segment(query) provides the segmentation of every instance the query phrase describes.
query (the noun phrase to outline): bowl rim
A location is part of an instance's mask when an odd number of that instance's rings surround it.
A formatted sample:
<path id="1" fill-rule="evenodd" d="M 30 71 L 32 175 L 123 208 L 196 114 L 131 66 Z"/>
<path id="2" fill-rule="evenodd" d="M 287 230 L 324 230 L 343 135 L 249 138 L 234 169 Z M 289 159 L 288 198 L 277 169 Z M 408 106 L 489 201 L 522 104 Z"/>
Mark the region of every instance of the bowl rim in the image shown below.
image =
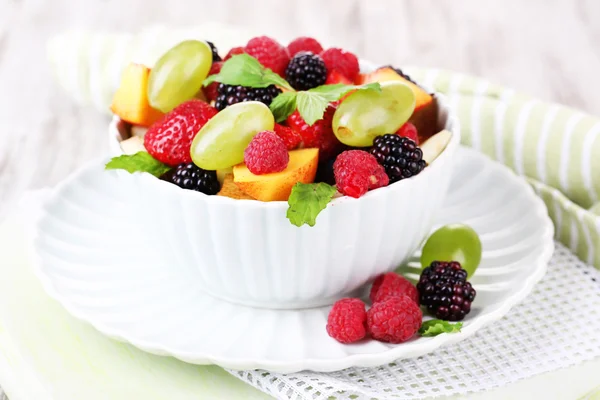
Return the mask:
<path id="1" fill-rule="evenodd" d="M 327 205 L 335 205 L 353 201 L 364 201 L 384 196 L 392 190 L 401 190 L 412 185 L 417 181 L 424 180 L 432 173 L 432 169 L 442 168 L 449 158 L 454 155 L 460 144 L 461 133 L 459 120 L 449 106 L 446 96 L 438 92 L 430 91 L 435 97 L 438 103 L 438 115 L 441 111 L 446 113 L 446 121 L 443 128 L 451 133 L 450 141 L 434 161 L 417 175 L 397 182 L 391 185 L 367 192 L 366 194 L 357 199 L 349 196 L 334 197 Z M 143 181 L 149 180 L 156 185 L 161 185 L 166 190 L 176 190 L 185 196 L 200 198 L 213 204 L 242 204 L 265 208 L 276 208 L 287 209 L 288 201 L 275 201 L 265 202 L 253 199 L 235 199 L 224 196 L 211 196 L 195 191 L 183 191 L 168 182 L 158 179 L 151 174 L 141 173 L 132 173 Z M 123 121 L 114 114 L 108 128 L 109 145 L 115 155 L 123 155 L 120 144 L 123 139 L 117 126 Z"/>

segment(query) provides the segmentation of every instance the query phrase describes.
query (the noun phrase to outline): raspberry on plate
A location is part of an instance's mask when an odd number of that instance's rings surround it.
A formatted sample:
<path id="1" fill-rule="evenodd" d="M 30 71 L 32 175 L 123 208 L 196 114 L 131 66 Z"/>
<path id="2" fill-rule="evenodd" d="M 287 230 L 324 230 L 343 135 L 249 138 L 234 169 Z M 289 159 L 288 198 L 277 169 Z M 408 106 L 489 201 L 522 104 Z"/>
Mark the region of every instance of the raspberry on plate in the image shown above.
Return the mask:
<path id="1" fill-rule="evenodd" d="M 295 90 L 308 90 L 323 85 L 327 78 L 327 70 L 323 59 L 319 56 L 311 52 L 300 52 L 293 56 L 285 71 L 286 79 Z"/>
<path id="2" fill-rule="evenodd" d="M 249 171 L 253 174 L 258 175 L 283 171 L 287 166 L 289 161 L 289 155 L 285 144 L 273 131 L 263 131 L 256 134 L 244 152 L 244 161 Z"/>
<path id="3" fill-rule="evenodd" d="M 458 262 L 448 262 L 434 261 L 422 271 L 420 279 L 417 286 L 420 296 L 420 301 L 422 305 L 427 306 L 428 311 L 438 319 L 453 321 L 458 321 L 463 319 L 471 310 L 471 305 L 476 296 L 476 292 L 471 283 L 467 281 L 467 273 Z"/>
<path id="4" fill-rule="evenodd" d="M 245 51 L 244 47 L 235 47 L 231 49 L 230 49 L 226 56 L 225 55 L 224 61 L 226 61 L 232 57 L 234 55 L 242 54 L 246 52 Z"/>
<path id="5" fill-rule="evenodd" d="M 333 306 L 329 314 L 326 329 L 330 337 L 335 338 L 338 342 L 346 344 L 358 341 L 365 337 L 367 331 L 366 327 L 367 315 L 365 308 L 365 304 L 359 299 L 351 298 L 345 298 L 336 302 Z"/>
<path id="6" fill-rule="evenodd" d="M 296 149 L 301 142 L 302 138 L 296 131 L 289 127 L 276 123 L 275 124 L 274 131 L 282 140 L 285 144 L 288 150 Z"/>
<path id="7" fill-rule="evenodd" d="M 397 135 L 408 138 L 412 140 L 417 144 L 415 145 L 419 145 L 418 131 L 415 125 L 409 122 L 407 122 L 401 126 L 396 133 Z"/>
<path id="8" fill-rule="evenodd" d="M 144 145 L 147 151 L 156 159 L 170 166 L 176 166 L 183 163 L 191 163 L 190 149 L 192 142 L 198 131 L 218 112 L 215 108 L 200 100 L 193 99 L 179 105 L 150 127 L 144 137 Z"/>
<path id="9" fill-rule="evenodd" d="M 284 77 L 286 68 L 290 60 L 287 48 L 284 47 L 272 38 L 265 36 L 261 36 L 252 39 L 248 42 L 245 48 L 245 52 L 258 60 L 263 66 Z"/>
<path id="10" fill-rule="evenodd" d="M 390 297 L 398 296 L 402 296 L 404 295 L 412 299 L 418 306 L 419 302 L 419 294 L 416 287 L 407 279 L 393 272 L 380 275 L 376 278 L 372 285 L 370 293 L 370 299 L 372 303 L 383 301 Z"/>
<path id="11" fill-rule="evenodd" d="M 383 167 L 377 161 L 374 156 L 363 150 L 349 150 L 339 154 L 334 163 L 334 173 L 337 189 L 343 194 L 356 198 L 360 197 L 370 190 L 389 185 L 389 179 Z"/>
<path id="12" fill-rule="evenodd" d="M 298 37 L 288 44 L 287 48 L 291 57 L 302 51 L 307 51 L 311 52 L 315 54 L 320 54 L 323 50 L 322 46 L 316 39 L 308 37 Z"/>
<path id="13" fill-rule="evenodd" d="M 210 101 L 216 100 L 218 94 L 218 90 L 219 82 L 213 82 L 202 89 L 207 100 Z M 211 68 L 208 75 L 218 74 L 222 68 L 223 62 L 220 61 L 212 63 Z"/>
<path id="14" fill-rule="evenodd" d="M 328 71 L 335 69 L 340 72 L 353 82 L 354 82 L 359 73 L 359 64 L 358 59 L 354 54 L 345 51 L 339 48 L 331 48 L 324 51 L 320 54 L 324 61 Z"/>
<path id="15" fill-rule="evenodd" d="M 397 297 L 391 297 L 386 300 L 375 303 L 367 313 L 367 323 L 370 334 L 374 339 L 391 343 L 401 343 L 407 341 L 415 335 L 421 326 L 422 320 L 422 313 L 419 307 L 413 300 L 406 296 L 401 296 Z"/>
<path id="16" fill-rule="evenodd" d="M 337 103 L 331 103 L 326 110 L 322 119 L 317 121 L 312 125 L 307 124 L 297 111 L 291 114 L 287 120 L 287 125 L 296 131 L 302 138 L 303 147 L 308 148 L 319 148 L 319 162 L 323 162 L 335 156 L 343 147 L 333 132 L 332 125 L 333 116 L 337 107 Z"/>

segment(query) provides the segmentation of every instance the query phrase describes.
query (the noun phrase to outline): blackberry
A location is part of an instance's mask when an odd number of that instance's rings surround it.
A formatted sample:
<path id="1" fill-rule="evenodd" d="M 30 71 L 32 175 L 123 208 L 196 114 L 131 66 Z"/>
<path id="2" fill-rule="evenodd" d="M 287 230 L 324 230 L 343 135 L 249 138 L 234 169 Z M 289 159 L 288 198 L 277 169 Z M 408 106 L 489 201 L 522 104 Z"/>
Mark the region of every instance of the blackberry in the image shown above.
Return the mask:
<path id="1" fill-rule="evenodd" d="M 285 73 L 287 82 L 297 90 L 307 90 L 324 84 L 327 78 L 327 69 L 325 63 L 321 57 L 311 52 L 304 51 L 296 54 L 288 64 Z"/>
<path id="2" fill-rule="evenodd" d="M 263 103 L 268 106 L 276 96 L 280 94 L 282 91 L 275 86 L 271 85 L 265 88 L 253 88 L 249 87 L 228 85 L 221 83 L 217 87 L 218 94 L 215 102 L 215 106 L 219 111 L 222 110 L 228 106 L 241 102 L 250 101 L 258 101 Z"/>
<path id="3" fill-rule="evenodd" d="M 222 61 L 222 59 L 218 53 L 218 51 L 216 47 L 212 42 L 208 41 L 205 42 L 210 46 L 210 47 L 212 51 L 212 61 L 215 62 Z"/>
<path id="4" fill-rule="evenodd" d="M 214 195 L 218 193 L 220 189 L 220 185 L 217 176 L 216 171 L 210 171 L 204 170 L 191 163 L 182 163 L 175 168 L 163 175 L 161 179 L 172 183 L 184 189 L 197 191 L 209 195 Z"/>
<path id="5" fill-rule="evenodd" d="M 445 262 L 433 261 L 431 265 L 423 270 L 419 281 L 417 285 L 417 289 L 419 293 L 420 304 L 427 307 L 428 311 L 438 319 L 453 321 L 457 321 L 461 320 L 470 312 L 472 303 L 476 296 L 476 291 L 467 280 L 467 273 L 458 262 Z"/>
<path id="6" fill-rule="evenodd" d="M 384 168 L 390 180 L 390 184 L 409 177 L 419 174 L 426 166 L 426 162 L 422 159 L 423 153 L 413 140 L 394 134 L 386 134 L 382 136 L 376 137 L 370 152 Z"/>

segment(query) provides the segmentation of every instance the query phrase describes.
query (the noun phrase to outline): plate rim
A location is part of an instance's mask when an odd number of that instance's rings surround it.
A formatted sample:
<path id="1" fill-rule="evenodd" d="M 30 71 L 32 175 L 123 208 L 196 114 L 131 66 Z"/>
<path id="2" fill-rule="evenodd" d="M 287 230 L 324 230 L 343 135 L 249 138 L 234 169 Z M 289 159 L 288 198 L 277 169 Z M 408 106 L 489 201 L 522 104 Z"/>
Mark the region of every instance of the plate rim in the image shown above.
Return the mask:
<path id="1" fill-rule="evenodd" d="M 375 353 L 350 354 L 336 359 L 327 359 L 305 358 L 301 360 L 282 361 L 263 359 L 236 358 L 229 356 L 201 355 L 171 349 L 158 343 L 137 339 L 127 339 L 127 333 L 96 321 L 94 317 L 80 310 L 70 302 L 67 296 L 61 295 L 55 288 L 51 278 L 44 273 L 41 266 L 43 261 L 35 246 L 39 235 L 39 225 L 46 215 L 44 208 L 63 185 L 58 185 L 42 203 L 41 211 L 34 222 L 30 242 L 34 273 L 41 283 L 46 293 L 65 308 L 73 317 L 89 324 L 101 333 L 113 339 L 130 344 L 137 348 L 152 354 L 164 356 L 171 356 L 185 362 L 201 365 L 214 364 L 224 368 L 239 370 L 260 369 L 282 373 L 289 373 L 307 370 L 318 372 L 331 372 L 353 367 L 371 367 L 386 364 L 402 358 L 412 358 L 428 354 L 444 346 L 459 342 L 471 336 L 484 326 L 505 316 L 512 307 L 524 299 L 545 274 L 554 249 L 554 226 L 548 214 L 548 210 L 542 199 L 536 195 L 533 189 L 524 178 L 517 175 L 508 167 L 475 150 L 461 145 L 457 154 L 467 152 L 470 156 L 482 159 L 486 163 L 492 163 L 505 177 L 521 187 L 534 208 L 529 210 L 539 216 L 544 228 L 540 235 L 543 246 L 534 261 L 531 262 L 533 272 L 525 278 L 525 282 L 518 291 L 511 295 L 495 310 L 474 320 L 462 329 L 460 334 L 441 334 L 422 342 L 420 346 L 404 347 L 400 344 L 383 351 Z"/>

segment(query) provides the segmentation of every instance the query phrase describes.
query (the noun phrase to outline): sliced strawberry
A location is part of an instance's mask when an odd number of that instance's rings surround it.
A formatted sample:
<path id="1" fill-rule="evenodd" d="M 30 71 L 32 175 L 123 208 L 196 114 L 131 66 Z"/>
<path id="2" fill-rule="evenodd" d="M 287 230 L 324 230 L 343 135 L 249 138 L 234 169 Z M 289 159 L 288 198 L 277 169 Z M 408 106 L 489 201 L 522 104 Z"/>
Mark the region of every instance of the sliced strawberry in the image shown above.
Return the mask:
<path id="1" fill-rule="evenodd" d="M 302 145 L 306 148 L 319 148 L 319 161 L 324 162 L 338 154 L 344 147 L 333 133 L 332 124 L 333 115 L 337 107 L 337 102 L 329 105 L 325 112 L 323 119 L 317 121 L 312 125 L 308 125 L 296 110 L 290 117 L 288 117 L 287 122 L 288 126 L 295 130 L 302 138 Z"/>
<path id="2" fill-rule="evenodd" d="M 289 127 L 276 123 L 274 129 L 275 133 L 281 138 L 286 145 L 287 149 L 290 150 L 296 149 L 301 142 L 302 142 L 302 138 L 296 131 Z"/>
<path id="3" fill-rule="evenodd" d="M 413 140 L 418 146 L 419 144 L 418 131 L 416 127 L 412 124 L 413 123 L 407 122 L 399 128 L 396 134 L 400 136 L 406 137 Z"/>
<path id="4" fill-rule="evenodd" d="M 351 85 L 354 83 L 339 71 L 335 69 L 333 69 L 328 72 L 327 78 L 325 84 L 342 84 Z"/>

